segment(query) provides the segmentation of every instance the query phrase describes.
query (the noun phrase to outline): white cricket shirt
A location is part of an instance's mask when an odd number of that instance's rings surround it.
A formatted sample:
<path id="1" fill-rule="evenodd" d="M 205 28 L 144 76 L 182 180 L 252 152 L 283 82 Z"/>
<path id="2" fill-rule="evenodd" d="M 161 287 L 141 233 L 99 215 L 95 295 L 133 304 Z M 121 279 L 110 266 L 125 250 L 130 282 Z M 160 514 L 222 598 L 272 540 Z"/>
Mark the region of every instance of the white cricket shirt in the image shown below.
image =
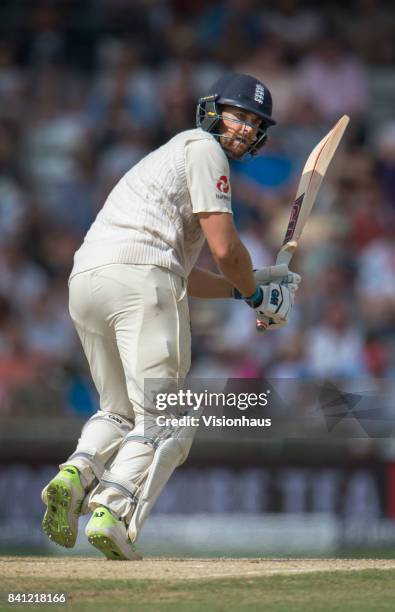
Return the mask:
<path id="1" fill-rule="evenodd" d="M 165 267 L 186 278 L 195 264 L 204 242 L 204 237 L 196 212 L 221 212 L 232 213 L 228 160 L 220 145 L 211 134 L 198 128 L 179 133 L 164 145 L 146 156 L 125 174 L 111 192 L 88 232 L 81 247 L 75 254 L 74 265 L 71 275 L 104 265 L 116 263 L 135 264 L 149 264 Z"/>

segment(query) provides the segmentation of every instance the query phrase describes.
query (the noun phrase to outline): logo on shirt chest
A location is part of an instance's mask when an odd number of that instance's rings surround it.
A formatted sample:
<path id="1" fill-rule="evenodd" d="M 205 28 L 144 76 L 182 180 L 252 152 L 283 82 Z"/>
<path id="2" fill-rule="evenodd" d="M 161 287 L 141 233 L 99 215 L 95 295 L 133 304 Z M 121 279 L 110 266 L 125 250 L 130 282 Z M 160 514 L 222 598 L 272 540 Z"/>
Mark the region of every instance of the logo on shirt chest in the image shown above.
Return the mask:
<path id="1" fill-rule="evenodd" d="M 216 186 L 217 190 L 225 194 L 229 192 L 229 184 L 228 177 L 225 175 L 221 175 L 217 181 Z"/>

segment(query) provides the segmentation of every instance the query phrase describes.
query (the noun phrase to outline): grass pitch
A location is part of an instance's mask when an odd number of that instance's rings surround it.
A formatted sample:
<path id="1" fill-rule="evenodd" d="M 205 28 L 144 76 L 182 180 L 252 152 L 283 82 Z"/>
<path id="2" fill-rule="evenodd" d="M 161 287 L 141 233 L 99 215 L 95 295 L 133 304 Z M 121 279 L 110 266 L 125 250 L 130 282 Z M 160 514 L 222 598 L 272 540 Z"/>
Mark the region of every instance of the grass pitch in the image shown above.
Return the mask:
<path id="1" fill-rule="evenodd" d="M 223 611 L 238 612 L 262 610 L 266 612 L 370 612 L 393 611 L 395 607 L 395 560 L 297 559 L 148 559 L 137 562 L 111 562 L 100 559 L 84 558 L 42 558 L 0 557 L 0 590 L 2 594 L 1 610 L 38 608 L 38 604 L 9 605 L 5 604 L 5 594 L 9 592 L 36 593 L 42 592 L 53 593 L 67 592 L 70 598 L 67 605 L 46 604 L 49 610 L 106 612 L 110 610 L 177 612 L 192 611 L 218 612 Z"/>

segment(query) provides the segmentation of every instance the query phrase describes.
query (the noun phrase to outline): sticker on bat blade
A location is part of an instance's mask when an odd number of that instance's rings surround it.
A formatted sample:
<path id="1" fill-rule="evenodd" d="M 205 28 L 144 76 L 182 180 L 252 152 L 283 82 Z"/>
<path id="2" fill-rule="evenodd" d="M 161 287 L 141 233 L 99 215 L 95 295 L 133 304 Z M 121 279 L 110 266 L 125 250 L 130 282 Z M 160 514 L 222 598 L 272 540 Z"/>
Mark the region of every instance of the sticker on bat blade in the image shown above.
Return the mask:
<path id="1" fill-rule="evenodd" d="M 301 207 L 305 195 L 304 193 L 298 197 L 294 202 L 292 206 L 289 223 L 287 229 L 285 237 L 283 243 L 283 245 L 292 240 L 298 219 Z"/>

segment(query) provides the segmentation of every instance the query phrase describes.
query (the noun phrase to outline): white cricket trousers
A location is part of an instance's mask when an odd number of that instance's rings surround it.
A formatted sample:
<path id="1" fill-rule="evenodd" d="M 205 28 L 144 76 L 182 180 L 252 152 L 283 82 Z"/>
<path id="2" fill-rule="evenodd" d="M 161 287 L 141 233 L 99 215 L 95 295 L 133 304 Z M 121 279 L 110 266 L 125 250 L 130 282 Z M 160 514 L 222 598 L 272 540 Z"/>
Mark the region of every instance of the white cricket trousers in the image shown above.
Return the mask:
<path id="1" fill-rule="evenodd" d="M 69 462 L 79 468 L 88 486 L 106 470 L 114 481 L 119 480 L 126 487 L 98 485 L 93 493 L 88 505 L 92 509 L 99 505 L 107 505 L 120 516 L 130 515 L 131 505 L 119 492 L 125 488 L 130 492 L 144 483 L 155 449 L 137 440 L 145 438 L 155 438 L 160 432 L 155 423 L 156 412 L 145 405 L 144 379 L 177 379 L 186 377 L 190 367 L 191 342 L 186 280 L 164 268 L 148 265 L 111 264 L 72 276 L 69 289 L 69 309 L 88 361 L 92 377 L 100 397 L 100 417 L 89 420 L 83 429 L 75 452 Z M 134 435 L 132 440 L 125 444 L 127 433 Z M 112 415 L 120 415 L 118 424 Z"/>
<path id="2" fill-rule="evenodd" d="M 133 420 L 136 414 L 144 414 L 144 379 L 184 378 L 189 370 L 191 346 L 189 312 L 185 280 L 167 269 L 149 265 L 112 264 L 78 274 L 70 280 L 69 309 L 89 364 L 93 380 L 99 394 L 101 410 L 115 413 Z"/>

